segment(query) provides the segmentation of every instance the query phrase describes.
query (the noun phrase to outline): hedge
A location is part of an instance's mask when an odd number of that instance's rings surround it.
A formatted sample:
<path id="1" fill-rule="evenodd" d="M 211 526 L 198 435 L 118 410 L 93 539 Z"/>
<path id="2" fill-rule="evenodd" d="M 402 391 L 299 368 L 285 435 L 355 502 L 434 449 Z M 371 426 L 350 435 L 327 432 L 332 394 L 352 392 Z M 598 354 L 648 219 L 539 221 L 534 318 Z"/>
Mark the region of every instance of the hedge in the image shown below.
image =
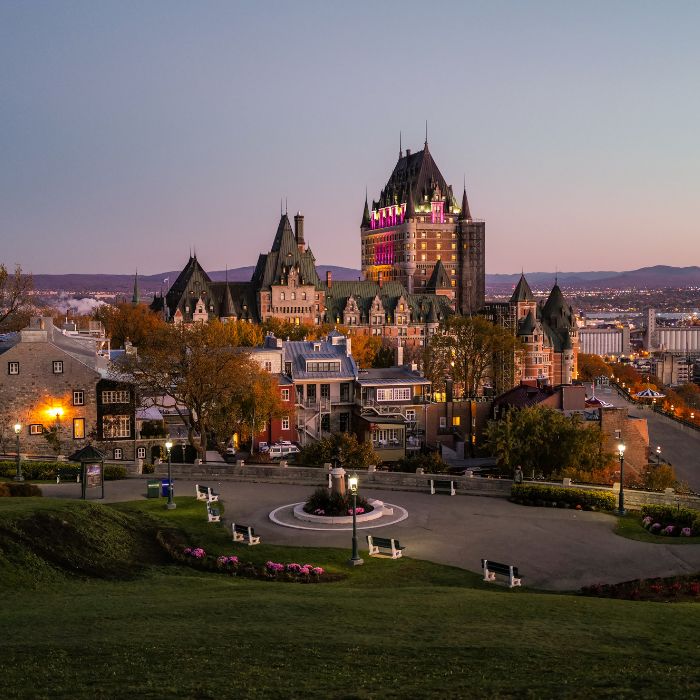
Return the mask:
<path id="1" fill-rule="evenodd" d="M 0 497 L 41 497 L 42 495 L 41 490 L 36 485 L 23 482 L 0 482 Z"/>
<path id="2" fill-rule="evenodd" d="M 616 499 L 614 494 L 600 491 L 533 484 L 513 484 L 510 497 L 517 503 L 528 505 L 550 505 L 555 504 L 560 507 L 579 507 L 587 509 L 614 510 L 616 506 Z"/>
<path id="3" fill-rule="evenodd" d="M 75 481 L 81 469 L 81 465 L 69 462 L 45 461 L 26 461 L 22 460 L 22 473 L 26 479 L 43 481 L 50 480 L 55 480 L 59 470 L 65 479 Z M 120 465 L 106 464 L 104 470 L 105 480 L 118 480 L 127 478 L 127 470 L 125 466 Z M 16 474 L 16 461 L 0 461 L 0 477 L 13 478 Z"/>
<path id="4" fill-rule="evenodd" d="M 661 524 L 662 528 L 668 525 L 674 525 L 680 528 L 686 527 L 691 528 L 693 534 L 700 534 L 700 511 L 684 508 L 662 505 L 646 505 L 641 508 L 641 518 L 648 517 L 652 518 L 653 522 Z"/>

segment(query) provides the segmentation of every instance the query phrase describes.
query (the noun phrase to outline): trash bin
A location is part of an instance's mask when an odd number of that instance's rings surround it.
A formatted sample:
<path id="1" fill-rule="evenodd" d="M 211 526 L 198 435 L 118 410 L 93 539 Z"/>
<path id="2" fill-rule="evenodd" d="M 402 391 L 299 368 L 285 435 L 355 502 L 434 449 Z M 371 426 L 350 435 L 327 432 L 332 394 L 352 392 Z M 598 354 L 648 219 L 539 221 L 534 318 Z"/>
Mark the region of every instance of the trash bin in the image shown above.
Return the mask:
<path id="1" fill-rule="evenodd" d="M 158 498 L 160 494 L 160 483 L 157 481 L 147 481 L 147 498 Z"/>
<path id="2" fill-rule="evenodd" d="M 162 479 L 161 482 L 161 493 L 163 497 L 168 497 L 169 493 L 169 483 L 170 483 L 168 479 Z M 174 494 L 174 480 L 173 482 L 173 496 Z"/>

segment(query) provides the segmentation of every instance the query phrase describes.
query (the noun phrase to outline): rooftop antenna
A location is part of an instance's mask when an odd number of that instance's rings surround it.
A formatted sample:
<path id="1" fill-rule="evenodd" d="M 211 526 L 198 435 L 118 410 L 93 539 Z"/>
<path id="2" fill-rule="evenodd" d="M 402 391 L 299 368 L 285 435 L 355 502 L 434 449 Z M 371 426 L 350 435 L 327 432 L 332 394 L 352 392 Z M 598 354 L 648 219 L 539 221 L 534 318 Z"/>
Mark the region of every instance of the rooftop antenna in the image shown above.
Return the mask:
<path id="1" fill-rule="evenodd" d="M 427 146 L 428 144 L 428 122 L 426 118 L 425 127 L 425 144 L 423 145 Z"/>
<path id="2" fill-rule="evenodd" d="M 282 216 L 283 212 L 283 199 L 281 196 L 280 201 L 280 216 Z"/>
<path id="3" fill-rule="evenodd" d="M 285 214 L 286 216 L 288 212 L 288 208 L 287 199 L 285 196 Z"/>
<path id="4" fill-rule="evenodd" d="M 400 130 L 400 142 L 399 159 L 402 157 L 403 150 L 402 152 L 402 133 Z"/>

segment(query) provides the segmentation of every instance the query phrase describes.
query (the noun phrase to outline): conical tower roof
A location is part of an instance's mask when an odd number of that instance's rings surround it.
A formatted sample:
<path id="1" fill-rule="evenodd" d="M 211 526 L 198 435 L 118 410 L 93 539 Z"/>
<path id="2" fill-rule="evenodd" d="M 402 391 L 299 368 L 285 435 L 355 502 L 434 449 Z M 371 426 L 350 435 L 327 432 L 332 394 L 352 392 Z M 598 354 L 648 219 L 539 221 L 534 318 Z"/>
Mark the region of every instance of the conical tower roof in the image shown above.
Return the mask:
<path id="1" fill-rule="evenodd" d="M 415 207 L 414 203 L 413 198 L 412 186 L 409 184 L 406 206 L 405 219 L 414 219 L 416 214 L 415 213 Z"/>
<path id="2" fill-rule="evenodd" d="M 524 302 L 529 302 L 534 301 L 534 296 L 528 283 L 522 272 L 521 277 L 516 287 L 510 300 L 511 303 Z"/>
<path id="3" fill-rule="evenodd" d="M 362 219 L 361 228 L 370 228 L 371 224 L 370 215 L 367 197 L 367 193 L 365 199 L 363 215 Z"/>
<path id="4" fill-rule="evenodd" d="M 472 218 L 469 207 L 466 189 L 465 185 L 463 192 L 461 211 L 459 217 L 460 220 L 471 220 Z"/>
<path id="5" fill-rule="evenodd" d="M 440 289 L 447 289 L 451 288 L 451 281 L 446 269 L 441 260 L 438 260 L 434 267 L 432 274 L 426 286 L 426 292 L 431 293 L 435 293 Z"/>
<path id="6" fill-rule="evenodd" d="M 132 299 L 132 304 L 137 306 L 140 302 L 140 294 L 138 284 L 138 271 L 136 271 L 134 279 L 134 285 Z"/>

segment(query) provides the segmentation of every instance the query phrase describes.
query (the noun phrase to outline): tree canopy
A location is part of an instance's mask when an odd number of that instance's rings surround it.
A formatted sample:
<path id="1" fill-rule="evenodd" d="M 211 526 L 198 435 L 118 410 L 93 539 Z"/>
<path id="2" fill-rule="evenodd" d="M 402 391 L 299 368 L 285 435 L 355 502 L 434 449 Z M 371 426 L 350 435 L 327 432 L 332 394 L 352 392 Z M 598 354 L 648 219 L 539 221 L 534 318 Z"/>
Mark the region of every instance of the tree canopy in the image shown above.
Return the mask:
<path id="1" fill-rule="evenodd" d="M 515 355 L 522 347 L 520 341 L 508 330 L 480 316 L 452 316 L 447 318 L 439 332 L 433 335 L 425 348 L 424 357 L 424 367 L 426 376 L 432 381 L 434 389 L 444 389 L 446 376 L 454 381 L 456 390 L 460 389 L 465 397 L 474 397 L 480 394 L 485 383 L 490 382 L 498 393 L 505 388 L 499 385 L 499 373 L 495 370 L 501 359 L 511 363 Z"/>
<path id="2" fill-rule="evenodd" d="M 561 412 L 548 407 L 536 406 L 510 411 L 500 421 L 490 421 L 487 428 L 487 448 L 505 471 L 510 472 L 519 464 L 526 473 L 533 471 L 547 477 L 566 468 L 590 471 L 609 462 L 611 457 L 603 452 L 603 437 L 599 427 L 586 425 L 578 414 L 567 416 Z"/>
<path id="3" fill-rule="evenodd" d="M 17 265 L 13 273 L 9 271 L 4 264 L 0 264 L 0 330 L 7 331 L 15 331 L 20 329 L 28 323 L 31 308 L 30 295 L 33 289 L 33 277 L 23 273 L 21 266 Z"/>
<path id="4" fill-rule="evenodd" d="M 303 447 L 297 459 L 298 463 L 313 466 L 321 466 L 326 463 L 332 463 L 337 459 L 339 465 L 346 469 L 363 469 L 372 464 L 377 465 L 382 461 L 374 450 L 371 442 L 360 442 L 354 434 L 344 433 L 339 433 L 327 437 Z"/>
<path id="5" fill-rule="evenodd" d="M 142 396 L 150 398 L 157 406 L 168 400 L 174 407 L 187 430 L 190 444 L 197 449 L 202 459 L 206 462 L 206 450 L 211 435 L 215 434 L 222 440 L 227 439 L 235 432 L 246 434 L 262 428 L 270 417 L 279 417 L 283 409 L 274 378 L 263 370 L 237 342 L 239 330 L 234 324 L 215 322 L 186 326 L 165 324 L 158 326 L 139 348 L 136 355 L 127 355 L 112 367 L 115 378 L 130 381 L 137 386 Z"/>

